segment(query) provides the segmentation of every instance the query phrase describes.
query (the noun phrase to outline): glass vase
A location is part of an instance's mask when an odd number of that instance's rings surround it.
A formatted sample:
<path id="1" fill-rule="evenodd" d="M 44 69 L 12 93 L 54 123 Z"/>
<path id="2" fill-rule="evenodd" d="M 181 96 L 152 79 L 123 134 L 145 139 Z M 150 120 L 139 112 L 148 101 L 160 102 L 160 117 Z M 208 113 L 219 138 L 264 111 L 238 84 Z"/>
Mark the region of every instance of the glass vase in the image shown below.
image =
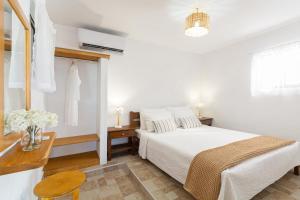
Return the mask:
<path id="1" fill-rule="evenodd" d="M 27 130 L 22 132 L 21 144 L 23 152 L 24 151 L 32 151 L 36 149 L 39 149 L 41 145 L 42 139 L 42 133 L 41 129 L 35 126 L 31 126 L 27 128 Z"/>
<path id="2" fill-rule="evenodd" d="M 34 149 L 39 149 L 41 147 L 42 139 L 42 131 L 43 130 L 39 129 L 35 132 L 34 137 L 34 143 L 33 145 Z"/>
<path id="3" fill-rule="evenodd" d="M 22 131 L 22 135 L 21 142 L 22 150 L 25 151 L 30 151 L 34 150 L 33 146 L 34 140 L 33 142 L 34 138 L 33 136 L 32 138 L 32 133 L 30 133 L 27 131 Z"/>

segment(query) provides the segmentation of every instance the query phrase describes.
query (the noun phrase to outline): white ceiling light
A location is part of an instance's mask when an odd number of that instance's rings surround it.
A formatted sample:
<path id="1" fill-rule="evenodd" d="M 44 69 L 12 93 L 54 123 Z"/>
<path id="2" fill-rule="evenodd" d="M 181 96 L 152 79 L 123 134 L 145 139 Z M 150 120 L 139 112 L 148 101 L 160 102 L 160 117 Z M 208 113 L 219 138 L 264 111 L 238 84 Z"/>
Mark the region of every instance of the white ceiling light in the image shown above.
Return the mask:
<path id="1" fill-rule="evenodd" d="M 185 35 L 192 37 L 200 37 L 205 35 L 208 34 L 209 17 L 206 13 L 202 12 L 198 12 L 198 7 L 196 11 L 196 12 L 193 13 L 186 18 L 186 24 L 185 31 Z"/>

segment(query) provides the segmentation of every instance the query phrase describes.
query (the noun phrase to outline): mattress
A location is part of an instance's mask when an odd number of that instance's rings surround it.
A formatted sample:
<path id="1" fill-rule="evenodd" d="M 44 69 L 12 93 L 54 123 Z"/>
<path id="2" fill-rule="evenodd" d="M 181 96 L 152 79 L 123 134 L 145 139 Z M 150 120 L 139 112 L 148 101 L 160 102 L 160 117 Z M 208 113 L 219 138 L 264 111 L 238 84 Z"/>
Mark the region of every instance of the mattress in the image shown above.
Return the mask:
<path id="1" fill-rule="evenodd" d="M 202 125 L 201 127 L 192 129 L 179 129 L 175 132 L 162 134 L 150 133 L 146 131 L 137 131 L 140 138 L 139 154 L 143 159 L 147 159 L 178 181 L 184 185 L 190 164 L 195 155 L 202 151 L 224 145 L 229 143 L 254 137 L 258 135 Z M 221 177 L 221 188 L 218 200 L 233 200 L 250 199 L 266 187 L 277 180 L 295 166 L 300 164 L 300 147 L 298 142 L 293 144 L 267 153 L 248 160 L 238 165 L 223 171 Z"/>

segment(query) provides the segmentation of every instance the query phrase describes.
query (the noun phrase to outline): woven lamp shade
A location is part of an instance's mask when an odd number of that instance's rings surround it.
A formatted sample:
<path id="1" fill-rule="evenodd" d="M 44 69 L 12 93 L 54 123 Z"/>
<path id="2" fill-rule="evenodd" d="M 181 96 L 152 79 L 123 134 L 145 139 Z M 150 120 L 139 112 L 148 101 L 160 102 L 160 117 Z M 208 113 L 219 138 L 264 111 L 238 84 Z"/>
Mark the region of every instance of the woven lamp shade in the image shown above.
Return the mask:
<path id="1" fill-rule="evenodd" d="M 195 12 L 187 17 L 186 19 L 185 34 L 188 36 L 195 37 L 199 37 L 207 34 L 208 33 L 209 23 L 209 17 L 206 13 L 200 12 Z"/>

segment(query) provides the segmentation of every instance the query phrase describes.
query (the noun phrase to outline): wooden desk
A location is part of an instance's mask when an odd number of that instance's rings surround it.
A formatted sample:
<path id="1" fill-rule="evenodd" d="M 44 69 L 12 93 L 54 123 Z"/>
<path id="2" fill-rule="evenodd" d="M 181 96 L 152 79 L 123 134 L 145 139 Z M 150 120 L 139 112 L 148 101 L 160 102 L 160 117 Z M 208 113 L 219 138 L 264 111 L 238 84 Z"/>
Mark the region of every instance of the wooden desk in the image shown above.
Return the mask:
<path id="1" fill-rule="evenodd" d="M 108 129 L 107 148 L 107 151 L 108 161 L 111 160 L 112 156 L 112 153 L 115 153 L 122 152 L 130 150 L 133 153 L 131 154 L 135 154 L 136 145 L 135 147 L 136 136 L 135 129 L 137 128 L 127 125 L 129 126 L 123 126 L 122 128 L 118 128 L 110 127 Z M 112 146 L 112 139 L 116 139 L 118 138 L 128 138 L 128 142 L 127 144 L 115 145 Z"/>
<path id="2" fill-rule="evenodd" d="M 26 152 L 22 151 L 22 147 L 21 147 L 20 143 L 17 144 L 4 155 L 0 158 L 0 175 L 3 175 L 18 172 L 32 169 L 41 167 L 45 165 L 47 163 L 48 159 L 55 137 L 56 134 L 53 132 L 49 132 L 51 133 L 44 133 L 45 136 L 50 136 L 50 139 L 47 140 L 42 142 L 40 149 L 35 150 L 30 152 Z"/>
<path id="3" fill-rule="evenodd" d="M 21 138 L 21 134 L 19 133 L 12 133 L 8 135 L 4 135 L 0 134 L 0 153 L 7 151 L 5 150 L 7 149 L 14 144 Z"/>

